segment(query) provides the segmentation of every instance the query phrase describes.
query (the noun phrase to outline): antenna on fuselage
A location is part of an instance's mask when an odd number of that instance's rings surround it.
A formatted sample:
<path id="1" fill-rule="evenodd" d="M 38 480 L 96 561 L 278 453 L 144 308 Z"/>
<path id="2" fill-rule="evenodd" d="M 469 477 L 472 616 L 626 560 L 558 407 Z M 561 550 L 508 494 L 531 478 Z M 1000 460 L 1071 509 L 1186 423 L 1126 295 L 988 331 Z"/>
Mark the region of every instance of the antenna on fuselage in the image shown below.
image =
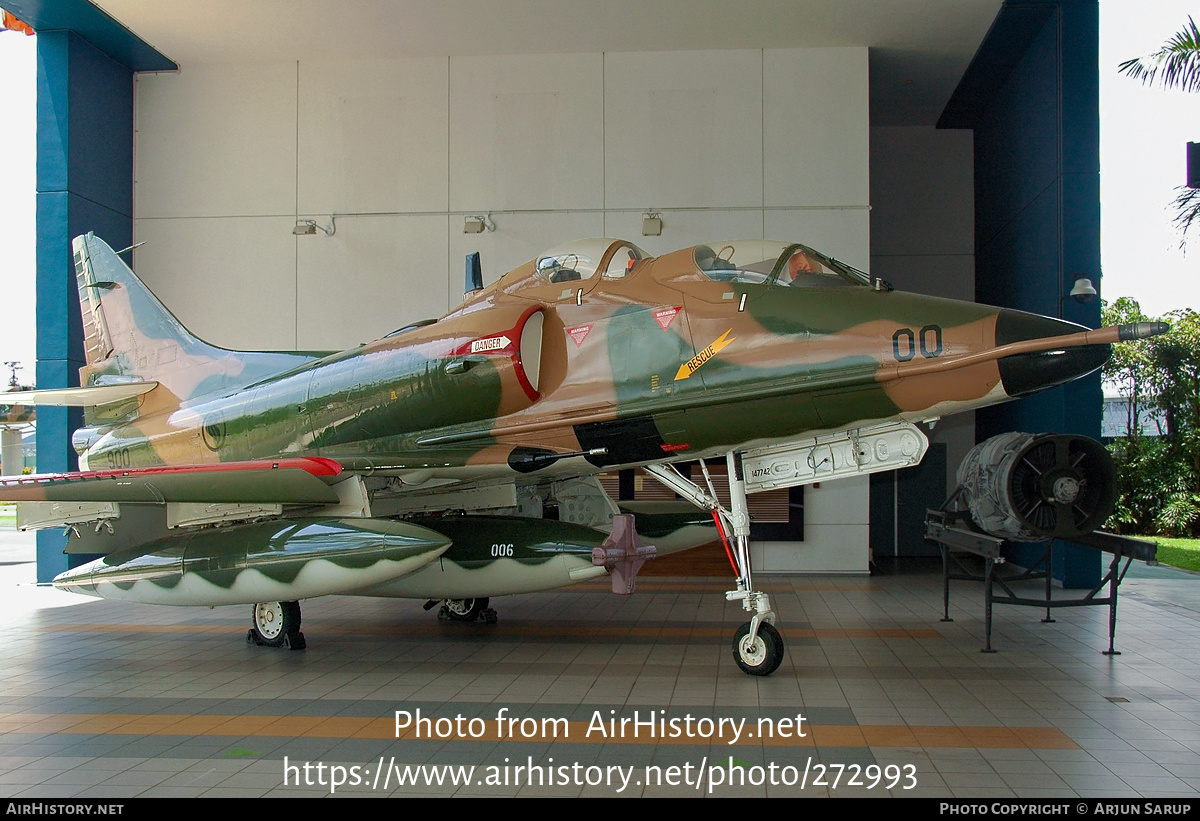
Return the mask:
<path id="1" fill-rule="evenodd" d="M 465 262 L 465 295 L 467 296 L 483 289 L 483 279 L 482 275 L 480 253 L 474 252 L 466 255 Z"/>

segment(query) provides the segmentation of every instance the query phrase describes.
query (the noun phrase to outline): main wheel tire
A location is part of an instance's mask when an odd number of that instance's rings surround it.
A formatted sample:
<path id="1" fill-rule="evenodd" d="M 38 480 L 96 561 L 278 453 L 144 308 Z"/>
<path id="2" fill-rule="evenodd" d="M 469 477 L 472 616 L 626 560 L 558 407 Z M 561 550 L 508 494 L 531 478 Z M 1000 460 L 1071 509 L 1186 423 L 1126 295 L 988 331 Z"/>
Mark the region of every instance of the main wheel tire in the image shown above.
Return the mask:
<path id="1" fill-rule="evenodd" d="M 481 612 L 488 607 L 489 599 L 485 598 L 463 599 L 449 599 L 445 601 L 441 612 L 445 614 L 446 619 L 455 621 L 472 622 L 477 620 Z"/>
<path id="2" fill-rule="evenodd" d="M 255 644 L 274 647 L 285 646 L 290 637 L 294 641 L 300 630 L 301 620 L 301 611 L 298 601 L 288 602 L 265 602 L 254 605 L 252 612 L 252 638 Z"/>
<path id="3" fill-rule="evenodd" d="M 784 643 L 778 631 L 770 623 L 762 622 L 759 626 L 758 633 L 754 641 L 750 640 L 750 623 L 745 624 L 736 632 L 733 644 L 734 659 L 741 670 L 749 675 L 766 676 L 774 672 L 782 662 L 784 650 Z"/>

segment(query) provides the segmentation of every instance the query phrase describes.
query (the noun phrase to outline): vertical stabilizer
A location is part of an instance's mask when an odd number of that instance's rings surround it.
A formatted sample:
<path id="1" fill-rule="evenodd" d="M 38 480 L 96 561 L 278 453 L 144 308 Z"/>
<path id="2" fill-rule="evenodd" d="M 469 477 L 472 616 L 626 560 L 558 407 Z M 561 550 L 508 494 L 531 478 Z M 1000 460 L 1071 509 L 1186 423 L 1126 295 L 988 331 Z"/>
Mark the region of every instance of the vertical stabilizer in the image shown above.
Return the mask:
<path id="1" fill-rule="evenodd" d="M 315 354 L 231 351 L 205 343 L 184 327 L 107 244 L 90 233 L 73 240 L 73 253 L 82 315 L 86 364 L 81 370 L 81 385 L 99 385 L 135 381 L 156 381 L 179 401 L 235 389 L 315 359 Z"/>

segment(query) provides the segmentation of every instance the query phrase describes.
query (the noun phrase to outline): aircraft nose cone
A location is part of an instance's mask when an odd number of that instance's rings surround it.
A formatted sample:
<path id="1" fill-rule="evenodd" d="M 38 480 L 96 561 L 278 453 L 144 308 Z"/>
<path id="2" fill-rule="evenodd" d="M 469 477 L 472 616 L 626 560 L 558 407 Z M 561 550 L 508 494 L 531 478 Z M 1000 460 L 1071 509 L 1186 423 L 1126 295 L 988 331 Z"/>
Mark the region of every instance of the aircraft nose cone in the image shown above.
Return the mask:
<path id="1" fill-rule="evenodd" d="M 1068 382 L 1102 367 L 1111 354 L 1111 345 L 1104 344 L 1050 350 L 1033 353 L 1018 354 L 1001 358 L 998 364 L 1005 392 L 1011 397 L 1020 397 Z M 998 316 L 996 330 L 996 345 L 1076 333 L 1087 329 L 1070 322 L 1018 311 L 1004 310 Z"/>

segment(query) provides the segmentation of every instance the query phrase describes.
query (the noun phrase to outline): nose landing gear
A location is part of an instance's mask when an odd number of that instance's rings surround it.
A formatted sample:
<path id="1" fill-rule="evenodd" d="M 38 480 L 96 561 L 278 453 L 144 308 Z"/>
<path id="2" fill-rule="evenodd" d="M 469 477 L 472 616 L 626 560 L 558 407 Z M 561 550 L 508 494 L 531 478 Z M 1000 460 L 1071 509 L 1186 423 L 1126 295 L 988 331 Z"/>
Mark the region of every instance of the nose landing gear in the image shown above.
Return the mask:
<path id="1" fill-rule="evenodd" d="M 740 669 L 749 675 L 768 676 L 782 664 L 785 643 L 774 625 L 776 619 L 767 594 L 753 588 L 749 548 L 750 526 L 741 453 L 729 452 L 726 456 L 731 511 L 720 506 L 704 461 L 699 462 L 708 486 L 707 492 L 668 465 L 649 465 L 644 469 L 665 485 L 696 505 L 711 511 L 737 579 L 737 589 L 725 593 L 727 601 L 741 601 L 745 610 L 753 614 L 751 620 L 736 632 L 733 644 L 734 659 Z M 732 548 L 726 534 L 731 531 L 733 535 Z"/>

